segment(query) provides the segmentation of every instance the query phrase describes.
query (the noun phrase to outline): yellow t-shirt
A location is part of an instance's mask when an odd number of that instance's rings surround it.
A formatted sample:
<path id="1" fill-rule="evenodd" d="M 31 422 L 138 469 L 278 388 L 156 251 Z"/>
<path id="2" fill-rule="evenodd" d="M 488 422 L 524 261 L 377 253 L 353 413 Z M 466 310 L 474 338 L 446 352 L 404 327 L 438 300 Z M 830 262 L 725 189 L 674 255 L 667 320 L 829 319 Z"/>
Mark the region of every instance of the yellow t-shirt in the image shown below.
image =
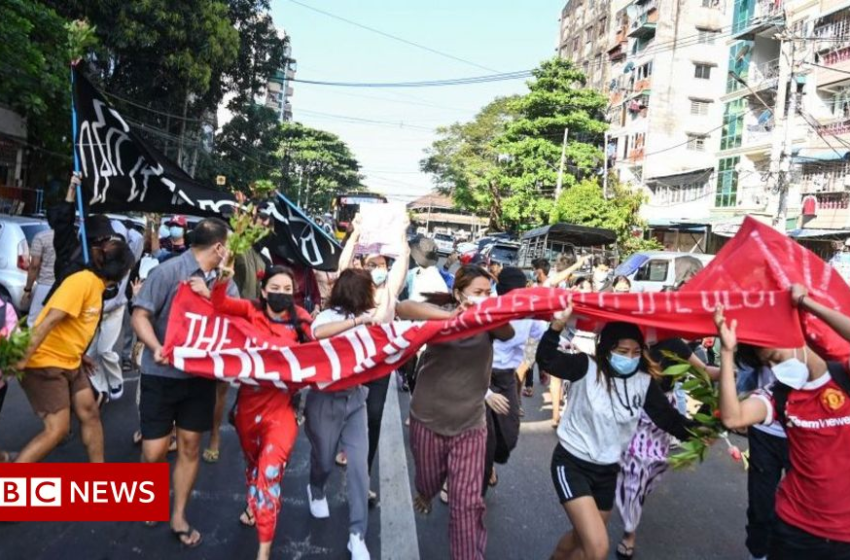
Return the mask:
<path id="1" fill-rule="evenodd" d="M 87 270 L 73 274 L 65 279 L 44 307 L 36 320 L 35 327 L 44 320 L 50 309 L 59 309 L 68 315 L 54 327 L 35 351 L 27 364 L 27 368 L 40 368 L 55 367 L 70 370 L 80 368 L 82 357 L 95 334 L 98 325 L 103 303 L 103 293 L 106 287 L 104 281 L 92 272 Z"/>

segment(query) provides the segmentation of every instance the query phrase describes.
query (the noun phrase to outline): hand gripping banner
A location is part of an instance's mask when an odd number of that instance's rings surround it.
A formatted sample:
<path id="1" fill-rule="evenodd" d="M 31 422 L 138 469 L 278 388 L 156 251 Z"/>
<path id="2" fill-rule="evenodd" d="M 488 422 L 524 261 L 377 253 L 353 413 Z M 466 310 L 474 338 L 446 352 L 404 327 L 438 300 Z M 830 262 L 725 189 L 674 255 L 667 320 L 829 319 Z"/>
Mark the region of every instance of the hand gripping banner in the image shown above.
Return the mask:
<path id="1" fill-rule="evenodd" d="M 218 313 L 208 301 L 182 284 L 173 302 L 165 344 L 165 352 L 177 368 L 198 376 L 238 382 L 296 388 L 307 384 L 326 390 L 340 390 L 384 376 L 396 369 L 425 344 L 435 344 L 480 333 L 514 320 L 528 317 L 547 318 L 571 305 L 574 310 L 573 316 L 581 328 L 591 330 L 609 321 L 627 321 L 640 325 L 650 340 L 672 337 L 696 338 L 714 334 L 713 311 L 719 303 L 725 307 L 727 320 L 738 319 L 738 340 L 748 343 L 781 347 L 801 347 L 804 341 L 798 314 L 787 291 L 767 291 L 742 293 L 705 291 L 628 294 L 601 293 L 580 294 L 561 289 L 537 288 L 517 290 L 499 298 L 491 298 L 451 320 L 420 322 L 399 321 L 371 327 L 361 326 L 329 339 L 292 346 L 283 346 L 242 318 Z"/>

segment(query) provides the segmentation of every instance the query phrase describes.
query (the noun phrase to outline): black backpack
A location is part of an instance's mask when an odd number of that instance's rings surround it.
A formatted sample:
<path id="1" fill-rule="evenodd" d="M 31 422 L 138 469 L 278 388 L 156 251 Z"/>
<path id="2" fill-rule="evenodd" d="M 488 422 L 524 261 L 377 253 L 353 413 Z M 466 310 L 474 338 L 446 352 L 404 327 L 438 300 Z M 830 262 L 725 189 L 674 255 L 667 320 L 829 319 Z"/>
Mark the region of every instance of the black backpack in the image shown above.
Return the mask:
<path id="1" fill-rule="evenodd" d="M 777 419 L 785 429 L 787 420 L 785 413 L 788 396 L 792 388 L 777 381 L 774 385 L 772 391 L 774 400 Z M 848 396 L 850 396 L 850 374 L 841 362 L 827 362 L 828 370 L 831 377 Z"/>

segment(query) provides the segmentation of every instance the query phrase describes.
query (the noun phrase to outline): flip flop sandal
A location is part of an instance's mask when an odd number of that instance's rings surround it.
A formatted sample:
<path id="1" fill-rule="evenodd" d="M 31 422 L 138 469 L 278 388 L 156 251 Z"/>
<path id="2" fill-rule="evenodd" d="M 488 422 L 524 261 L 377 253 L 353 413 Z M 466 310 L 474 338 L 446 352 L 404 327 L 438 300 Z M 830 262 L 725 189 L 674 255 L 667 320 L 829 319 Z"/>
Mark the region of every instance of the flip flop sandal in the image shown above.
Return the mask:
<path id="1" fill-rule="evenodd" d="M 626 545 L 622 541 L 617 545 L 616 555 L 619 560 L 631 560 L 634 555 L 634 546 L 630 547 Z"/>
<path id="2" fill-rule="evenodd" d="M 336 465 L 343 467 L 347 466 L 347 457 L 345 453 L 343 452 L 339 452 L 335 457 L 335 461 Z"/>
<path id="3" fill-rule="evenodd" d="M 256 519 L 251 511 L 249 506 L 246 507 L 242 514 L 240 515 L 239 520 L 241 524 L 247 527 L 256 527 Z"/>
<path id="4" fill-rule="evenodd" d="M 142 434 L 140 430 L 137 430 L 133 435 L 133 441 L 134 445 L 139 445 L 141 444 L 143 439 Z"/>
<path id="5" fill-rule="evenodd" d="M 201 544 L 203 540 L 203 538 L 201 534 L 195 530 L 192 526 L 188 526 L 187 530 L 181 531 L 177 531 L 172 528 L 172 533 L 181 545 L 182 546 L 190 549 L 195 548 Z M 197 532 L 199 536 L 197 541 L 191 543 L 184 540 L 184 538 L 191 539 L 193 533 L 195 533 Z"/>
<path id="6" fill-rule="evenodd" d="M 169 445 L 168 450 L 169 453 L 173 452 L 177 450 L 177 437 L 172 435 L 170 441 Z"/>
<path id="7" fill-rule="evenodd" d="M 442 503 L 447 505 L 449 502 L 449 498 L 448 493 L 447 484 L 444 483 L 441 489 L 439 494 L 439 498 Z"/>
<path id="8" fill-rule="evenodd" d="M 495 487 L 498 485 L 499 479 L 495 469 L 493 469 L 491 476 L 488 482 L 488 486 L 491 487 Z"/>
<path id="9" fill-rule="evenodd" d="M 534 393 L 533 388 L 523 388 L 522 391 L 522 396 L 527 397 L 533 397 Z"/>
<path id="10" fill-rule="evenodd" d="M 0 454 L 0 463 L 14 463 L 18 456 L 18 453 L 3 451 Z"/>
<path id="11" fill-rule="evenodd" d="M 218 463 L 220 456 L 220 450 L 208 448 L 204 450 L 202 457 L 206 463 Z"/>

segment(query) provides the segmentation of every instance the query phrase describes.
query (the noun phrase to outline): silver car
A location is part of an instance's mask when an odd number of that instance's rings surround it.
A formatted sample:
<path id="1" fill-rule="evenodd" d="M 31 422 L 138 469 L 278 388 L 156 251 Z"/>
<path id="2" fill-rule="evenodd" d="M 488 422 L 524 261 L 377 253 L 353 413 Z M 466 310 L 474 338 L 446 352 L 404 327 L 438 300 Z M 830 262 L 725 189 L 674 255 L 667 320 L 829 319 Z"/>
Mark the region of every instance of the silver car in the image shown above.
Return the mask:
<path id="1" fill-rule="evenodd" d="M 47 221 L 37 218 L 14 216 L 0 216 L 0 298 L 13 304 L 16 309 L 20 311 L 20 304 L 26 282 L 29 263 L 29 250 L 30 244 L 37 233 L 49 228 Z"/>

